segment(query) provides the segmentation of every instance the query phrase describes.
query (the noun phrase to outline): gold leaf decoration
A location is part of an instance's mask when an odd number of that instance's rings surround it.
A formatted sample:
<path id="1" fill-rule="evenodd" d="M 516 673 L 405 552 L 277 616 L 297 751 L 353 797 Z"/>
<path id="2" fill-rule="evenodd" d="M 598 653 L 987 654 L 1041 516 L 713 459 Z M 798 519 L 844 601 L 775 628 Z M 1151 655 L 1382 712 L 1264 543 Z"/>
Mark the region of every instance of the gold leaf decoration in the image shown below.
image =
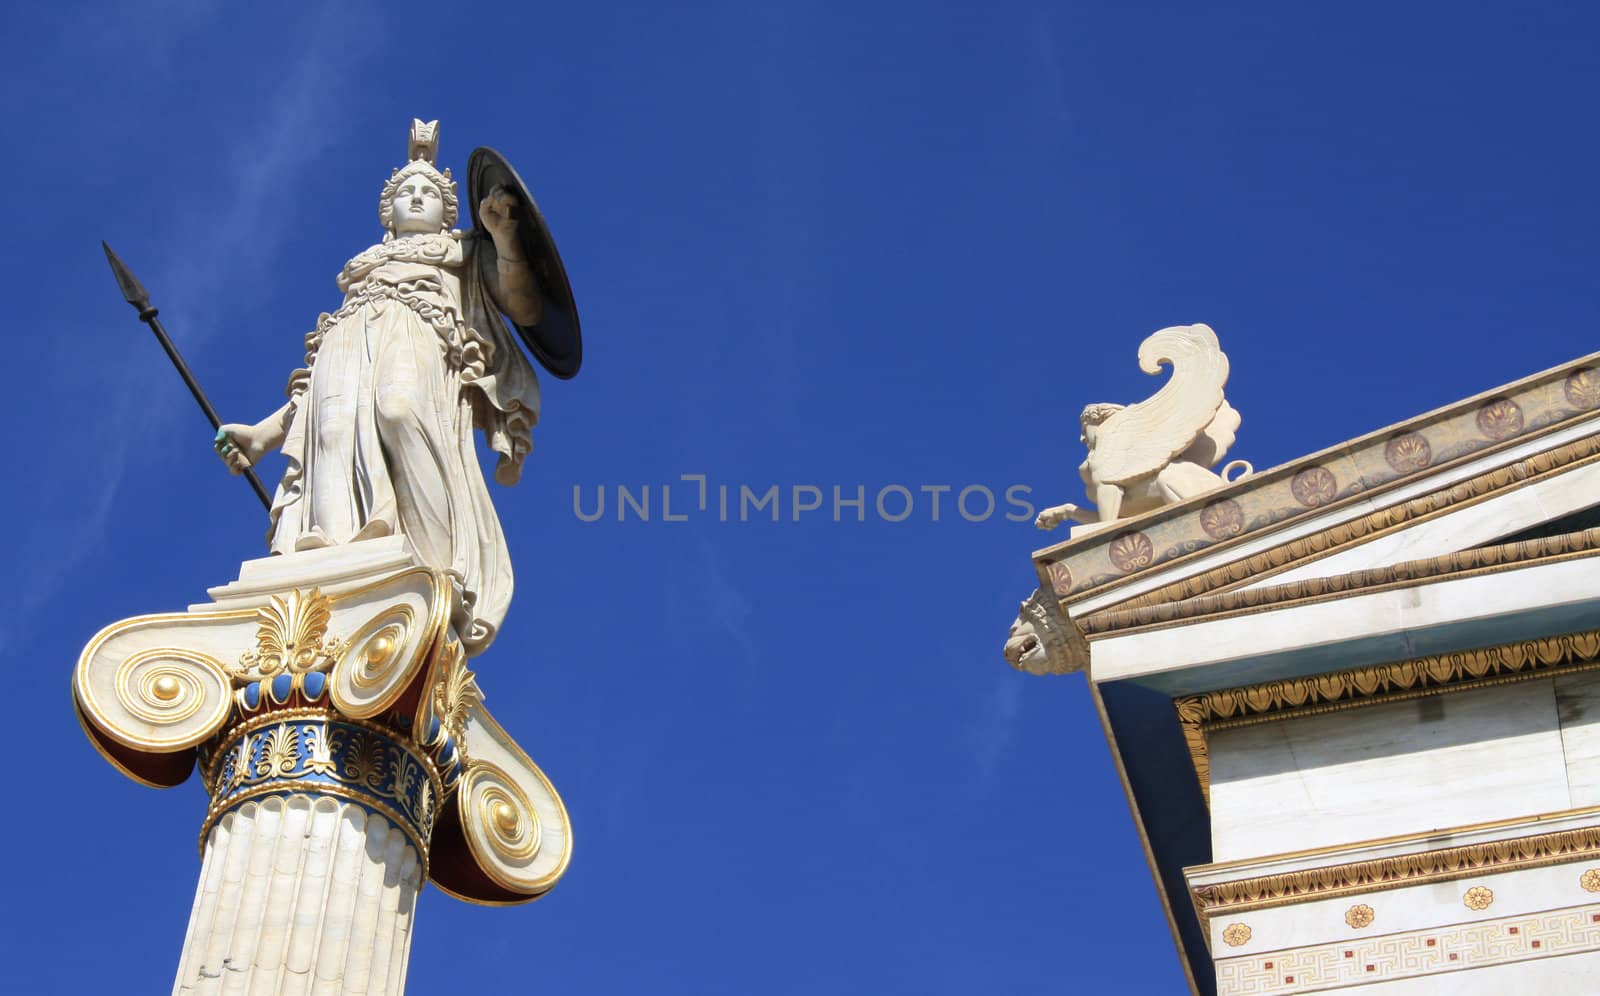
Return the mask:
<path id="1" fill-rule="evenodd" d="M 1600 827 L 1586 827 L 1508 840 L 1456 846 L 1198 886 L 1190 890 L 1197 912 L 1205 918 L 1254 910 L 1482 875 L 1571 862 L 1600 854 Z M 1462 900 L 1472 909 L 1484 909 L 1494 900 L 1491 890 L 1477 885 L 1466 892 Z M 1592 881 L 1600 887 L 1600 873 Z"/>
<path id="2" fill-rule="evenodd" d="M 318 774 L 331 775 L 335 773 L 336 763 L 332 756 L 331 747 L 325 729 L 318 727 L 309 727 L 306 731 L 304 747 L 307 753 L 306 768 L 309 772 Z"/>
<path id="3" fill-rule="evenodd" d="M 260 759 L 256 763 L 255 772 L 257 776 L 280 776 L 290 774 L 298 765 L 298 733 L 295 727 L 281 723 L 267 732 Z"/>
<path id="4" fill-rule="evenodd" d="M 251 680 L 267 679 L 284 672 L 303 673 L 327 668 L 340 649 L 340 642 L 326 636 L 331 617 L 331 601 L 315 587 L 309 593 L 294 589 L 284 596 L 274 596 L 270 602 L 257 610 L 257 646 L 242 654 L 237 667 L 228 669 L 236 679 Z"/>
<path id="5" fill-rule="evenodd" d="M 482 695 L 473 673 L 466 668 L 464 652 L 459 642 L 451 641 L 445 648 L 445 660 L 439 679 L 433 689 L 433 710 L 441 725 L 441 738 L 447 736 L 454 741 L 458 752 L 464 750 L 464 728 L 466 716 L 470 708 L 482 701 Z"/>

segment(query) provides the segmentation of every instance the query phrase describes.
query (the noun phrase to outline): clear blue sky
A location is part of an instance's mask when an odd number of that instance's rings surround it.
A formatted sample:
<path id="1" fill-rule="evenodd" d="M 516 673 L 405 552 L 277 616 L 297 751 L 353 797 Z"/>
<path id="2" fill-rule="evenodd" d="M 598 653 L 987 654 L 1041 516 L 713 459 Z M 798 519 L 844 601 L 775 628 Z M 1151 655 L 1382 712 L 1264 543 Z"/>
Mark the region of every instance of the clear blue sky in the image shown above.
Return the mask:
<path id="1" fill-rule="evenodd" d="M 1181 973 L 1083 680 L 1016 675 L 998 652 L 1044 537 L 1028 524 L 917 511 L 903 523 L 831 521 L 831 509 L 783 522 L 579 522 L 572 488 L 660 485 L 692 473 L 737 487 L 1030 486 L 1035 504 L 1080 498 L 1076 414 L 1086 401 L 1135 401 L 1158 386 L 1135 369 L 1137 341 L 1164 324 L 1210 322 L 1233 361 L 1230 398 L 1245 418 L 1234 454 L 1263 468 L 1596 349 L 1596 9 L 1576 4 L 591 4 L 172 3 L 18 5 L 2 40 L 11 234 L 2 249 L 11 312 L 6 587 L 0 634 L 12 704 L 7 898 L 0 952 L 17 992 L 165 991 L 193 896 L 203 795 L 197 781 L 161 794 L 121 779 L 90 749 L 70 715 L 68 676 L 84 641 L 109 621 L 195 602 L 262 549 L 260 507 L 209 451 L 209 429 L 111 281 L 97 241 L 107 238 L 135 268 L 226 419 L 255 420 L 273 408 L 344 260 L 377 238 L 376 202 L 414 116 L 442 119 L 442 159 L 460 172 L 473 145 L 499 147 L 533 186 L 565 257 L 586 329 L 586 368 L 575 382 L 545 381 L 545 413 L 522 484 L 495 492 L 518 574 L 512 616 L 479 667 L 491 708 L 556 782 L 576 823 L 575 862 L 550 897 L 517 910 L 471 908 L 429 890 L 421 899 L 411 990 L 629 994 L 1181 992 Z"/>

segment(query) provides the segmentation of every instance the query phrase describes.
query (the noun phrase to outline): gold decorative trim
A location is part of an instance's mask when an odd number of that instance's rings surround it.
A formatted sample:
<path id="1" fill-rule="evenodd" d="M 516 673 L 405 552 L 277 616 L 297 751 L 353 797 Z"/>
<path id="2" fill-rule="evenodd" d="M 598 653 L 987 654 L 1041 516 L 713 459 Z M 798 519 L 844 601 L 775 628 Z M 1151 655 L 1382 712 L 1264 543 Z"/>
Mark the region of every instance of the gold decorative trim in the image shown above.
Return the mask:
<path id="1" fill-rule="evenodd" d="M 1364 929 L 1375 921 L 1375 912 L 1371 906 L 1366 904 L 1357 904 L 1349 908 L 1344 915 L 1344 921 L 1352 929 Z"/>
<path id="2" fill-rule="evenodd" d="M 1209 918 L 1298 903 L 1459 879 L 1464 877 L 1547 866 L 1600 855 L 1600 825 L 1503 840 L 1484 842 L 1196 886 L 1189 891 L 1202 924 Z"/>
<path id="3" fill-rule="evenodd" d="M 218 785 L 225 758 L 238 744 L 242 759 L 250 758 L 250 736 L 264 729 L 281 728 L 287 724 L 312 720 L 357 727 L 393 744 L 420 765 L 428 784 L 426 791 L 430 806 L 442 807 L 448 795 L 440 771 L 425 749 L 399 730 L 347 716 L 328 708 L 305 707 L 268 711 L 230 727 L 216 739 L 217 747 L 228 746 L 229 750 L 217 749 L 201 768 L 202 779 L 211 798 L 198 841 L 202 852 L 211 829 L 222 817 L 244 803 L 261 796 L 293 792 L 332 795 L 382 812 L 388 819 L 400 826 L 418 849 L 426 871 L 428 843 L 417 834 L 412 821 L 378 797 L 374 786 L 347 788 L 336 783 L 302 779 L 273 779 L 228 795 L 234 785 Z M 306 748 L 311 760 L 306 767 L 314 769 L 325 752 L 326 743 L 320 740 Z M 331 756 L 324 759 L 331 764 Z"/>
<path id="4" fill-rule="evenodd" d="M 427 752 L 426 748 L 405 731 L 363 719 L 350 717 L 331 707 L 303 706 L 295 708 L 267 710 L 228 727 L 215 737 L 215 746 L 230 743 L 266 728 L 289 722 L 308 720 L 323 720 L 361 728 L 407 747 L 425 759 L 431 777 L 440 778 L 437 766 Z M 220 771 L 225 751 L 213 749 L 201 766 L 202 780 L 209 794 L 214 794 L 217 788 L 215 781 Z"/>
<path id="5" fill-rule="evenodd" d="M 1488 888 L 1481 886 L 1475 886 L 1468 889 L 1463 897 L 1463 904 L 1468 908 L 1480 912 L 1487 909 L 1494 902 L 1494 892 Z"/>
<path id="6" fill-rule="evenodd" d="M 432 718 L 438 718 L 441 730 L 434 742 L 441 743 L 447 738 L 454 742 L 458 754 L 465 758 L 466 719 L 469 711 L 483 702 L 483 693 L 477 684 L 475 674 L 466 667 L 466 658 L 463 647 L 458 641 L 445 639 L 433 673 L 428 676 L 433 683 L 420 698 L 414 722 L 419 734 L 425 738 Z"/>
<path id="7" fill-rule="evenodd" d="M 1556 671 L 1586 670 L 1600 666 L 1600 629 L 1482 648 L 1431 655 L 1399 662 L 1218 690 L 1173 700 L 1203 794 L 1209 807 L 1209 761 L 1207 735 L 1214 730 L 1325 713 L 1541 677 Z"/>
<path id="8" fill-rule="evenodd" d="M 1118 606 L 1123 609 L 1181 601 L 1275 574 L 1316 560 L 1348 546 L 1370 541 L 1397 530 L 1504 492 L 1508 492 L 1600 459 L 1600 435 L 1592 435 L 1537 453 L 1431 493 L 1336 524 L 1318 532 L 1202 572 L 1133 597 Z M 1101 594 L 1119 582 L 1114 582 L 1076 593 L 1064 603 L 1094 594 Z M 1265 534 L 1260 529 L 1224 542 L 1234 546 Z M 1226 544 L 1219 543 L 1196 552 L 1215 553 Z M 1164 569 L 1177 564 L 1183 557 L 1159 565 Z M 1370 492 L 1358 493 L 1370 501 Z M 1483 450 L 1470 455 L 1481 458 Z"/>
<path id="9" fill-rule="evenodd" d="M 342 653 L 335 663 L 328 695 L 332 704 L 344 715 L 366 719 L 380 715 L 399 700 L 420 674 L 425 674 L 448 626 L 452 599 L 451 585 L 444 571 L 427 571 L 432 588 L 427 604 L 427 617 L 421 630 L 415 628 L 415 615 L 410 606 L 393 602 L 371 619 L 344 646 Z M 416 644 L 409 654 L 401 653 L 414 639 Z"/>
<path id="10" fill-rule="evenodd" d="M 1276 609 L 1307 601 L 1325 601 L 1370 593 L 1445 576 L 1455 579 L 1527 567 L 1542 562 L 1556 562 L 1600 551 L 1600 526 L 1578 532 L 1463 551 L 1333 576 L 1310 578 L 1285 584 L 1202 595 L 1183 602 L 1167 602 L 1096 612 L 1078 621 L 1084 634 L 1153 629 L 1202 617 L 1223 617 L 1271 608 Z"/>
<path id="11" fill-rule="evenodd" d="M 574 838 L 571 821 L 564 802 L 551 781 L 515 740 L 511 739 L 495 719 L 479 705 L 471 709 L 473 724 L 481 728 L 485 743 L 492 742 L 506 750 L 522 772 L 537 781 L 554 807 L 556 816 L 551 826 L 561 829 L 561 852 L 554 867 L 536 879 L 516 879 L 508 876 L 506 867 L 492 867 L 491 855 L 505 856 L 507 841 L 481 842 L 490 853 L 485 855 L 474 841 L 471 781 L 482 785 L 489 780 L 516 787 L 516 782 L 502 768 L 477 760 L 470 761 L 457 789 L 463 833 L 478 869 L 496 885 L 525 896 L 524 902 L 541 897 L 554 887 L 570 865 Z M 539 839 L 534 849 L 535 854 L 546 844 L 543 820 L 533 808 L 525 793 L 517 786 L 516 802 L 528 801 L 528 814 L 538 826 Z M 491 825 L 477 824 L 478 832 L 487 835 L 498 833 Z M 509 796 L 499 801 L 513 802 Z"/>
<path id="12" fill-rule="evenodd" d="M 1580 877 L 1579 884 L 1581 888 L 1588 892 L 1600 892 L 1600 868 L 1589 868 Z"/>
<path id="13" fill-rule="evenodd" d="M 1233 947 L 1241 946 L 1249 941 L 1252 935 L 1252 930 L 1248 925 L 1241 923 L 1235 923 L 1228 926 L 1222 933 L 1222 938 L 1225 943 Z"/>
<path id="14" fill-rule="evenodd" d="M 147 614 L 124 619 L 103 628 L 83 647 L 72 675 L 73 694 L 87 724 L 116 743 L 144 753 L 170 753 L 201 745 L 230 721 L 233 697 L 189 712 L 187 721 L 172 722 L 169 718 L 190 708 L 186 696 L 198 687 L 190 678 L 199 672 L 214 673 L 221 683 L 236 687 L 253 680 L 249 669 L 268 658 L 278 672 L 303 673 L 294 662 L 315 635 L 317 643 L 307 668 L 318 669 L 326 662 L 319 656 L 332 642 L 324 642 L 328 608 L 385 588 L 405 589 L 418 578 L 427 579 L 428 589 L 419 595 L 431 603 L 431 623 L 441 633 L 448 620 L 452 589 L 444 572 L 414 566 L 331 596 L 296 591 L 287 599 L 275 596 L 269 604 L 255 607 L 192 612 Z M 200 632 L 249 621 L 256 623 L 256 650 L 244 654 L 244 664 L 232 665 L 193 650 L 175 647 L 142 649 L 131 653 L 129 658 L 101 661 L 100 667 L 112 671 L 109 681 L 100 670 L 91 677 L 91 668 L 102 648 L 115 637 L 136 635 L 147 628 L 173 626 Z M 118 723 L 107 707 L 113 701 L 126 708 L 130 701 L 143 709 L 142 723 L 160 717 L 155 737 Z M 132 699 L 118 693 L 116 679 L 136 674 L 139 663 L 159 668 L 149 682 L 134 682 L 127 690 Z M 165 665 L 172 662 L 195 665 L 188 676 Z M 112 765 L 138 782 L 147 783 L 113 760 Z M 432 646 L 430 637 L 419 642 L 419 652 Z M 111 686 L 97 694 L 96 684 Z"/>

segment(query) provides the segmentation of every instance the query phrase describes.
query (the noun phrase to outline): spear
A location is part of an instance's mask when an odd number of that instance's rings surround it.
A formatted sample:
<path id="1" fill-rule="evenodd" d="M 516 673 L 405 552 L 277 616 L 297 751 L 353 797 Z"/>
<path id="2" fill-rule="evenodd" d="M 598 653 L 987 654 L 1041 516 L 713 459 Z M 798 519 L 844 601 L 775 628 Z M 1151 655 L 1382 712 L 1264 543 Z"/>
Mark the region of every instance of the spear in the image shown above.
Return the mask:
<path id="1" fill-rule="evenodd" d="M 220 432 L 221 420 L 187 365 L 168 336 L 157 316 L 159 310 L 150 304 L 148 292 L 106 242 L 102 241 L 102 246 L 124 298 L 139 312 L 139 319 L 149 326 L 214 429 Z M 245 468 L 244 474 L 263 506 L 270 510 L 271 499 L 253 469 Z"/>

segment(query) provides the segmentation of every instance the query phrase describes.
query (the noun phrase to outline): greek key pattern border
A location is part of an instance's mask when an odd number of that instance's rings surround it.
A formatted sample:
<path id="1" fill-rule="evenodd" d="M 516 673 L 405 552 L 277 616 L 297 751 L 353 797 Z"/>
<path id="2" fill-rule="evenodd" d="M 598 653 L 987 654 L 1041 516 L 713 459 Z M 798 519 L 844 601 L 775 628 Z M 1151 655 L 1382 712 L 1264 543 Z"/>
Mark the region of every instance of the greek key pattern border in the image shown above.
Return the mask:
<path id="1" fill-rule="evenodd" d="M 1379 981 L 1389 981 L 1563 955 L 1600 950 L 1600 903 L 1563 909 L 1341 941 L 1215 961 L 1220 992 L 1253 996 L 1312 992 Z"/>

